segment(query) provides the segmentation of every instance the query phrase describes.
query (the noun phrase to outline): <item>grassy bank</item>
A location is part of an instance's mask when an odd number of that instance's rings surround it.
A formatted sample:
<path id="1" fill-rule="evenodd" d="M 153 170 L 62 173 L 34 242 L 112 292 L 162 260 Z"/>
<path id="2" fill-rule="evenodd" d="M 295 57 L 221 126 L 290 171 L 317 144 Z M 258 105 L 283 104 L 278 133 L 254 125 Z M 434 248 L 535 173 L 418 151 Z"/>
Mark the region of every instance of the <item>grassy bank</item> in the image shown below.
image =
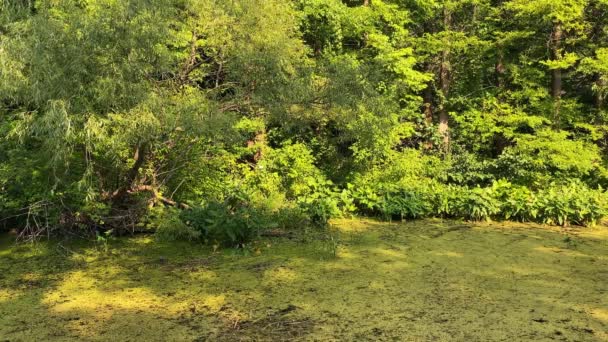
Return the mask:
<path id="1" fill-rule="evenodd" d="M 0 338 L 10 341 L 57 340 L 133 340 L 159 341 L 230 340 L 485 340 L 565 340 L 608 341 L 608 229 L 602 228 L 565 230 L 524 224 L 466 224 L 458 222 L 420 221 L 404 224 L 393 224 L 362 220 L 333 221 L 331 233 L 314 231 L 258 241 L 243 251 L 221 250 L 189 244 L 161 244 L 148 237 L 122 238 L 103 244 L 45 242 L 34 245 L 14 245 L 10 237 L 4 237 L 0 246 Z"/>

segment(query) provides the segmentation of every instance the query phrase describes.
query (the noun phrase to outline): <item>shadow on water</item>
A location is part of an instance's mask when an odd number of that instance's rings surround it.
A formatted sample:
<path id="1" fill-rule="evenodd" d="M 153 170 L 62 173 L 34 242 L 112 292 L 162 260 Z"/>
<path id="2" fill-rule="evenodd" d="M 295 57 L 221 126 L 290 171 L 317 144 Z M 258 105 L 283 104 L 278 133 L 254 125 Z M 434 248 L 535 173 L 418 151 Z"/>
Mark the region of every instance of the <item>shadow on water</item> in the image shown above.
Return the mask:
<path id="1" fill-rule="evenodd" d="M 566 232 L 562 230 L 523 224 L 469 224 L 460 222 L 418 221 L 407 223 L 385 223 L 366 220 L 335 221 L 330 232 L 314 232 L 310 235 L 260 240 L 249 246 L 246 253 L 229 250 L 214 252 L 212 248 L 187 243 L 161 244 L 148 237 L 113 240 L 107 252 L 88 244 L 59 248 L 53 243 L 42 243 L 35 247 L 3 244 L 0 250 L 0 336 L 10 341 L 45 340 L 251 340 L 467 340 L 608 340 L 608 234 L 605 230 Z"/>

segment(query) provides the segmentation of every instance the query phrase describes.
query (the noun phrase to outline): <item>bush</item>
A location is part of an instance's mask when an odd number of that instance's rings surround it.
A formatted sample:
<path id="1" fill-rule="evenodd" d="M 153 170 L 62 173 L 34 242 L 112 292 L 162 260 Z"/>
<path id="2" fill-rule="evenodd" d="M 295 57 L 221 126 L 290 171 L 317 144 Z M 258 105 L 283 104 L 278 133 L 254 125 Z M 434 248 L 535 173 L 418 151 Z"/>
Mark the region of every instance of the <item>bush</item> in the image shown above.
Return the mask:
<path id="1" fill-rule="evenodd" d="M 315 159 L 306 145 L 286 143 L 283 147 L 276 149 L 266 148 L 263 157 L 256 163 L 242 168 L 235 175 L 231 185 L 224 189 L 222 194 L 217 194 L 200 202 L 192 208 L 183 212 L 180 217 L 188 226 L 199 232 L 205 241 L 220 243 L 226 245 L 241 245 L 258 236 L 263 230 L 275 228 L 299 228 L 309 224 L 325 226 L 330 218 L 339 216 L 345 211 L 355 211 L 349 191 L 345 190 L 341 192 L 336 191 L 334 186 L 314 164 Z"/>
<path id="2" fill-rule="evenodd" d="M 299 143 L 294 144 L 286 143 L 283 147 L 276 149 L 270 149 L 266 155 L 255 169 L 245 173 L 244 188 L 252 202 L 256 203 L 256 208 L 264 208 L 269 215 L 268 220 L 273 223 L 282 222 L 279 214 L 298 217 L 296 222 L 302 223 L 306 222 L 321 226 L 325 226 L 330 218 L 341 216 L 343 212 L 355 211 L 348 189 L 338 193 L 333 183 L 315 166 L 315 159 L 310 150 L 306 145 Z M 278 224 L 285 226 L 294 226 L 288 222 Z"/>
<path id="3" fill-rule="evenodd" d="M 402 190 L 401 191 L 388 193 L 385 195 L 383 200 L 380 205 L 380 210 L 385 218 L 398 218 L 402 219 L 409 218 L 419 218 L 427 216 L 432 208 L 430 206 L 423 195 L 414 191 Z"/>
<path id="4" fill-rule="evenodd" d="M 321 199 L 313 201 L 306 205 L 302 203 L 285 202 L 279 209 L 267 207 L 265 203 L 256 203 L 244 194 L 233 194 L 223 201 L 213 201 L 203 206 L 197 207 L 183 211 L 180 217 L 184 223 L 201 234 L 204 241 L 218 243 L 229 246 L 240 246 L 256 237 L 265 230 L 277 228 L 297 229 L 312 223 L 325 225 L 330 217 L 334 215 L 335 207 L 329 206 Z"/>
<path id="5" fill-rule="evenodd" d="M 606 194 L 601 190 L 593 190 L 578 182 L 574 182 L 566 185 L 554 186 L 545 190 L 541 190 L 538 194 L 538 207 L 539 217 L 543 223 L 560 225 L 577 224 L 587 226 L 596 224 L 607 212 L 607 207 Z"/>
<path id="6" fill-rule="evenodd" d="M 309 185 L 310 192 L 306 195 L 298 198 L 297 202 L 307 215 L 312 223 L 319 226 L 327 226 L 329 219 L 342 216 L 344 212 L 353 211 L 354 205 L 349 191 L 345 191 L 339 192 L 333 189 L 331 181 L 320 179 L 311 179 Z"/>
<path id="7" fill-rule="evenodd" d="M 477 187 L 472 189 L 465 191 L 459 199 L 457 203 L 456 216 L 471 220 L 489 220 L 500 212 L 500 203 L 495 197 L 494 189 L 490 187 L 486 188 Z"/>
<path id="8" fill-rule="evenodd" d="M 495 178 L 491 171 L 493 163 L 465 150 L 454 151 L 454 152 L 450 157 L 451 159 L 449 163 L 450 167 L 449 171 L 447 173 L 448 179 L 451 183 L 470 186 L 479 185 L 483 186 L 491 184 Z"/>
<path id="9" fill-rule="evenodd" d="M 154 220 L 156 227 L 155 237 L 159 240 L 164 241 L 176 241 L 180 240 L 191 241 L 200 239 L 202 235 L 200 231 L 198 231 L 187 225 L 180 219 L 180 214 L 179 210 L 172 208 L 166 208 L 157 214 L 155 220 Z"/>
<path id="10" fill-rule="evenodd" d="M 260 210 L 253 207 L 245 200 L 239 197 L 232 197 L 223 202 L 211 202 L 203 207 L 198 207 L 182 212 L 181 219 L 188 226 L 199 232 L 206 241 L 220 243 L 226 245 L 242 245 L 257 236 L 262 228 L 272 228 L 272 223 L 268 221 L 267 215 Z"/>
<path id="11" fill-rule="evenodd" d="M 502 219 L 560 225 L 574 224 L 587 226 L 595 224 L 608 213 L 608 199 L 602 189 L 593 190 L 580 181 L 562 185 L 552 184 L 544 189 L 535 192 L 524 186 L 512 184 L 505 180 L 494 181 L 490 187 L 469 188 L 462 186 L 420 181 L 398 189 L 394 186 L 387 185 L 374 187 L 366 185 L 359 189 L 353 188 L 352 193 L 360 212 L 378 215 L 386 219 L 430 217 L 461 218 L 469 220 L 479 220 Z"/>
<path id="12" fill-rule="evenodd" d="M 467 188 L 461 186 L 438 184 L 434 184 L 429 188 L 428 195 L 429 200 L 432 206 L 432 212 L 436 216 L 445 218 L 458 216 L 459 200 L 466 192 Z"/>
<path id="13" fill-rule="evenodd" d="M 260 164 L 260 168 L 266 172 L 279 176 L 282 187 L 288 199 L 294 199 L 331 188 L 332 184 L 325 176 L 315 165 L 315 160 L 310 149 L 306 145 L 299 143 L 294 144 L 286 144 L 281 148 L 269 151 L 268 156 L 263 159 Z"/>
<path id="14" fill-rule="evenodd" d="M 533 221 L 537 221 L 539 217 L 539 204 L 536 194 L 526 187 L 520 186 L 511 186 L 509 182 L 508 190 L 505 186 L 498 195 L 501 200 L 500 218 L 508 220 L 513 220 L 522 222 Z"/>
<path id="15" fill-rule="evenodd" d="M 301 203 L 301 206 L 308 217 L 313 224 L 319 226 L 326 226 L 330 218 L 332 218 L 340 215 L 340 211 L 336 200 L 332 198 L 318 198 L 312 200 Z"/>
<path id="16" fill-rule="evenodd" d="M 310 218 L 307 212 L 302 208 L 294 204 L 295 205 L 287 205 L 271 213 L 273 220 L 278 228 L 289 229 L 300 229 L 307 226 L 310 222 Z"/>
<path id="17" fill-rule="evenodd" d="M 565 225 L 574 224 L 587 226 L 596 224 L 606 213 L 606 196 L 602 189 L 591 189 L 581 182 L 572 182 L 565 184 L 551 184 L 544 189 L 534 192 L 523 186 L 512 185 L 507 182 L 503 181 L 496 183 L 493 187 L 497 197 L 501 201 L 500 218 L 521 221 L 527 221 L 558 225 Z"/>
<path id="18" fill-rule="evenodd" d="M 515 145 L 506 148 L 496 161 L 496 174 L 513 182 L 521 185 L 532 186 L 539 188 L 547 186 L 554 182 L 565 182 L 575 179 L 588 179 L 591 183 L 599 181 L 590 178 L 595 175 L 601 174 L 603 170 L 599 163 L 602 159 L 598 147 L 580 140 L 571 140 L 568 132 L 563 131 L 555 132 L 551 130 L 539 130 L 536 135 L 525 134 L 518 137 Z"/>

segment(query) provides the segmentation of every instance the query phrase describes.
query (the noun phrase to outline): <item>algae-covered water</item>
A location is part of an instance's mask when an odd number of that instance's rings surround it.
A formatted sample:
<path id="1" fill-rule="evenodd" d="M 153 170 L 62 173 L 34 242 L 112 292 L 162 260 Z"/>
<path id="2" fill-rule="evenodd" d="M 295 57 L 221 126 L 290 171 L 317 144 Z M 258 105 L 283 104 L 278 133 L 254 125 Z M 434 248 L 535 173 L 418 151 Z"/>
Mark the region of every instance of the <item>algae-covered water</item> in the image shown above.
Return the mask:
<path id="1" fill-rule="evenodd" d="M 561 340 L 566 341 L 608 341 L 608 228 L 563 229 L 521 224 L 472 224 L 457 222 L 423 221 L 395 224 L 363 220 L 334 221 L 330 232 L 310 231 L 257 241 L 244 251 L 220 250 L 193 244 L 162 244 L 149 237 L 120 238 L 107 244 L 44 242 L 33 245 L 15 245 L 7 235 L 0 244 L 0 340 L 13 341 L 89 340 L 94 341 L 222 341 L 276 340 L 487 341 Z"/>

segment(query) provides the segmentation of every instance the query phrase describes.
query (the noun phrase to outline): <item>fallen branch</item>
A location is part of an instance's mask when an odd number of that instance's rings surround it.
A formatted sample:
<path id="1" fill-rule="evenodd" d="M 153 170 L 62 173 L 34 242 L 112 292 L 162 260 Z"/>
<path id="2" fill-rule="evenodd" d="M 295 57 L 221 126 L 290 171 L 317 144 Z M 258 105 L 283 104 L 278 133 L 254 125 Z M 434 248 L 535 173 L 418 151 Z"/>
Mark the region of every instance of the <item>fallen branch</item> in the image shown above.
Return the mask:
<path id="1" fill-rule="evenodd" d="M 168 198 L 164 197 L 160 194 L 156 188 L 150 185 L 140 185 L 135 187 L 127 192 L 131 194 L 141 192 L 146 192 L 144 191 L 150 192 L 154 195 L 153 199 L 162 203 L 169 206 L 179 207 L 183 209 L 190 209 L 190 206 L 184 203 L 179 203 L 175 201 Z"/>

